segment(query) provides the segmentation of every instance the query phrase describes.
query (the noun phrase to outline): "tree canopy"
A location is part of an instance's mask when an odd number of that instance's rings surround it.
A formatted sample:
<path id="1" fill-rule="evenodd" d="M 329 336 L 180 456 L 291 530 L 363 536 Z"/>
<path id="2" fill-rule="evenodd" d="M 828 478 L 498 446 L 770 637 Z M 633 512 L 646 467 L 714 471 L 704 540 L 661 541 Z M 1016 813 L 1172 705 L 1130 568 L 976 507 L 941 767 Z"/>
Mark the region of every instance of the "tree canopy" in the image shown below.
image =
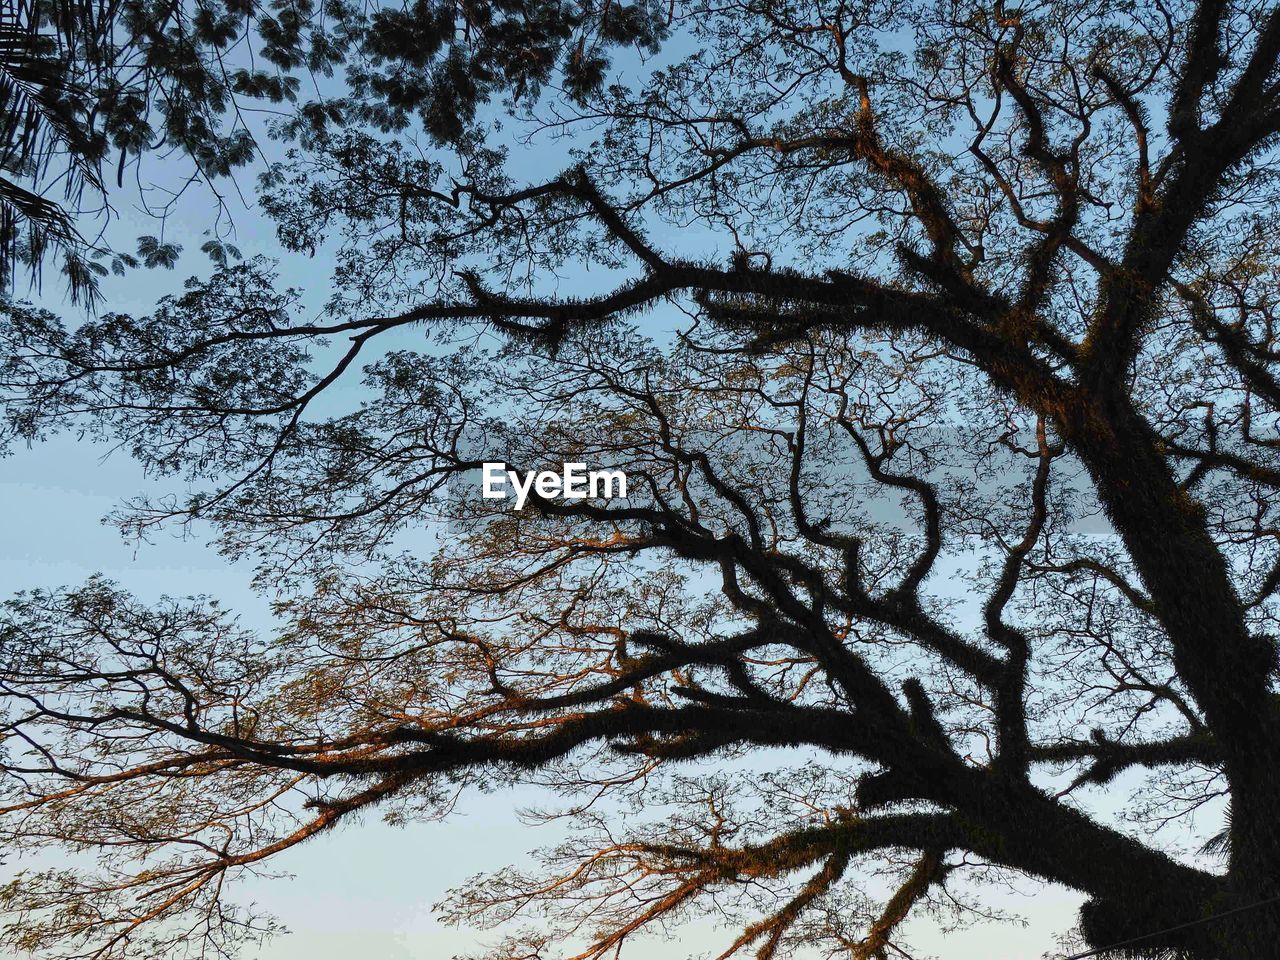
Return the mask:
<path id="1" fill-rule="evenodd" d="M 52 247 L 72 299 L 97 303 L 99 277 L 142 266 L 172 266 L 179 249 L 148 233 L 138 238 L 136 256 L 107 242 L 108 229 L 123 201 L 155 219 L 159 231 L 193 187 L 203 191 L 210 207 L 205 251 L 218 264 L 236 257 L 234 175 L 265 155 L 261 145 L 269 119 L 296 126 L 293 135 L 356 121 L 386 131 L 405 129 L 412 119 L 440 145 L 461 140 L 482 106 L 494 97 L 535 98 L 548 81 L 578 99 L 600 87 L 614 48 L 623 44 L 652 49 L 663 36 L 664 20 L 649 6 L 516 0 L 494 3 L 419 2 L 412 5 L 342 0 L 171 0 L 14 0 L 0 15 L 0 201 L 0 290 L 13 286 L 23 266 L 36 278 Z"/>
<path id="2" fill-rule="evenodd" d="M 1085 894 L 1075 942 L 1150 957 L 1269 959 L 1280 931 L 1280 827 L 1276 493 L 1280 480 L 1275 144 L 1280 128 L 1280 11 L 1261 3 L 996 2 L 674 2 L 660 6 L 581 5 L 615 62 L 539 19 L 560 5 L 497 5 L 483 28 L 444 22 L 452 3 L 388 11 L 360 49 L 396 71 L 349 74 L 342 122 L 307 127 L 303 108 L 257 189 L 287 251 L 332 251 L 335 275 L 318 316 L 260 259 L 228 264 L 139 317 L 110 313 L 78 326 L 28 304 L 9 304 L 0 334 L 6 436 L 29 441 L 69 428 L 124 446 L 152 472 L 189 480 L 189 499 L 137 499 L 115 517 L 128 532 L 198 522 L 277 594 L 278 631 L 250 632 L 208 597 L 145 605 L 109 581 L 16 596 L 0 622 L 4 793 L 0 829 L 12 848 L 65 850 L 96 864 L 28 870 L 2 890 L 9 945 L 49 957 L 216 956 L 271 930 L 271 920 L 234 907 L 235 876 L 367 810 L 400 822 L 444 817 L 478 791 L 532 784 L 557 795 L 570 840 L 451 893 L 444 915 L 501 932 L 490 959 L 615 956 L 646 931 L 711 914 L 729 922 L 724 955 L 902 956 L 904 920 L 923 912 L 981 916 L 986 883 L 1035 877 Z M 521 512 L 479 497 L 476 468 L 496 459 L 527 469 L 580 461 L 626 469 L 626 499 L 565 501 L 535 495 Z M 1196 824 L 1201 845 L 1183 850 L 1170 828 Z"/>

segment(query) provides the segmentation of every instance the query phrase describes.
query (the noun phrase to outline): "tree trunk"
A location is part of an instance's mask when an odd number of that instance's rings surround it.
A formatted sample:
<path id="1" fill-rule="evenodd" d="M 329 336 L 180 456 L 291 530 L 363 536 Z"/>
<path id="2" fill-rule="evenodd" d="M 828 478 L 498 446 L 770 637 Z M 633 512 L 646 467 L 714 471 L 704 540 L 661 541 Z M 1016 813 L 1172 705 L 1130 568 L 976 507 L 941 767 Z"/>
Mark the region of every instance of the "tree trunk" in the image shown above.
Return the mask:
<path id="1" fill-rule="evenodd" d="M 1203 507 L 1179 487 L 1153 433 L 1126 399 L 1116 394 L 1062 428 L 1090 472 L 1113 525 L 1125 543 L 1172 644 L 1175 663 L 1220 746 L 1232 799 L 1228 892 L 1214 914 L 1280 895 L 1280 720 L 1269 685 L 1277 655 L 1271 639 L 1251 635 L 1226 559 L 1206 529 Z M 1280 955 L 1280 909 L 1264 909 L 1210 924 L 1215 940 L 1223 944 L 1223 958 L 1273 960 Z"/>

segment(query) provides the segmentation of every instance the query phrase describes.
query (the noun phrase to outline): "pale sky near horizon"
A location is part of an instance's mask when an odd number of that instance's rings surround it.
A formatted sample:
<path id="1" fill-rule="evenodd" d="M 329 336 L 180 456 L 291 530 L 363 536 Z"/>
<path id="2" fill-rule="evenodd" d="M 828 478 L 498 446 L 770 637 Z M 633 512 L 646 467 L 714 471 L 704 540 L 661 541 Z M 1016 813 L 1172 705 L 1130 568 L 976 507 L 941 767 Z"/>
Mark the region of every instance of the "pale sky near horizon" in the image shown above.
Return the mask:
<path id="1" fill-rule="evenodd" d="M 233 889 L 232 901 L 257 903 L 292 931 L 245 957 L 249 960 L 440 960 L 475 949 L 485 938 L 482 931 L 444 927 L 433 918 L 431 908 L 449 889 L 473 874 L 524 860 L 529 850 L 555 842 L 556 829 L 524 826 L 513 811 L 541 800 L 534 793 L 472 795 L 448 821 L 392 828 L 372 816 L 312 840 L 272 861 L 270 868 L 293 876 L 255 879 Z M 162 536 L 150 544 L 127 543 L 100 519 L 124 498 L 154 487 L 122 453 L 103 459 L 104 449 L 63 436 L 0 460 L 0 497 L 5 521 L 0 539 L 0 583 L 6 596 L 19 589 L 79 584 L 94 573 L 103 573 L 143 599 L 208 593 L 241 613 L 246 624 L 268 627 L 270 619 L 263 600 L 249 589 L 249 570 L 226 561 L 201 540 Z M 1033 894 L 1002 897 L 999 906 L 1024 915 L 1030 925 L 985 924 L 949 935 L 933 932 L 928 921 L 914 923 L 910 939 L 925 953 L 947 960 L 1034 960 L 1055 952 L 1055 935 L 1070 926 L 1080 897 L 1054 887 L 1042 887 Z M 676 943 L 637 942 L 631 960 L 677 960 L 724 949 L 729 931 L 701 924 Z"/>
<path id="2" fill-rule="evenodd" d="M 254 901 L 293 931 L 245 957 L 251 960 L 440 960 L 473 950 L 485 939 L 483 931 L 442 927 L 432 916 L 431 907 L 450 888 L 475 873 L 522 861 L 529 850 L 555 841 L 554 828 L 528 828 L 513 813 L 536 798 L 507 792 L 469 798 L 447 822 L 391 828 L 372 817 L 309 841 L 269 864 L 292 877 L 254 879 L 235 889 L 232 900 Z M 79 584 L 94 573 L 104 574 L 144 599 L 209 593 L 243 614 L 246 624 L 270 628 L 266 603 L 249 588 L 250 570 L 230 564 L 199 538 L 184 539 L 162 535 L 152 544 L 127 543 L 100 519 L 122 500 L 154 487 L 123 452 L 104 458 L 107 449 L 63 436 L 0 459 L 0 591 L 6 596 L 25 588 Z M 1057 955 L 1055 936 L 1071 927 L 1080 897 L 1058 888 L 1043 887 L 1029 894 L 1008 894 L 995 905 L 1021 914 L 1029 925 L 983 924 L 950 934 L 935 931 L 928 920 L 914 921 L 910 938 L 923 954 L 947 960 L 1030 960 Z M 183 244 L 185 251 L 175 271 L 138 271 L 124 279 L 106 278 L 104 311 L 145 312 L 162 294 L 179 291 L 186 275 L 208 276 L 211 267 L 199 249 L 206 220 L 179 217 L 168 224 L 165 238 Z M 328 262 L 280 254 L 270 225 L 253 212 L 240 211 L 236 241 L 246 254 L 280 257 L 282 282 L 307 289 L 309 302 L 318 305 L 326 296 Z M 719 953 L 733 937 L 730 931 L 699 923 L 674 944 L 646 940 L 624 955 L 632 960 L 663 960 Z M 42 302 L 73 323 L 78 311 L 61 302 L 57 276 L 48 275 Z M 144 218 L 125 215 L 119 236 L 155 231 Z"/>

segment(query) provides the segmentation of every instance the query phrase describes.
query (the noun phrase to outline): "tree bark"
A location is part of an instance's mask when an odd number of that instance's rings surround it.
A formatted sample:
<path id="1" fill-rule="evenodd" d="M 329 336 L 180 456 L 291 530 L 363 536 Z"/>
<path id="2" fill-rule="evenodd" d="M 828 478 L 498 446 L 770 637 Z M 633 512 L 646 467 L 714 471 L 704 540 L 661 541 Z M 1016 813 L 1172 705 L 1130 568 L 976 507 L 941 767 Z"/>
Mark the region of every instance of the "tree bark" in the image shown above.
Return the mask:
<path id="1" fill-rule="evenodd" d="M 1231 839 L 1226 894 L 1211 912 L 1219 913 L 1280 895 L 1280 719 L 1268 680 L 1277 663 L 1273 642 L 1250 631 L 1225 558 L 1205 528 L 1204 507 L 1180 488 L 1155 434 L 1123 395 L 1117 391 L 1083 405 L 1079 414 L 1061 425 L 1090 473 L 1102 502 L 1133 560 L 1172 644 L 1175 664 L 1222 748 L 1224 772 L 1231 786 Z M 1221 956 L 1274 960 L 1280 950 L 1280 910 L 1258 909 L 1240 918 L 1206 925 L 1215 941 L 1227 951 Z"/>

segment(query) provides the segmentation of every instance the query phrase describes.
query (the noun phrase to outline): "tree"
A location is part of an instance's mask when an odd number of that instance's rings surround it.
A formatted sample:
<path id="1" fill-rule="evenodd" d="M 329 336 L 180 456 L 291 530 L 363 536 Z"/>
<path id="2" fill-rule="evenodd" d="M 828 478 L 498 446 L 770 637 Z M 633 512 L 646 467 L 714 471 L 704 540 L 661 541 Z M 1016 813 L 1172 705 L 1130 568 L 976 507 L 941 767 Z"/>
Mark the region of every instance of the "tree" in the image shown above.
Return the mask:
<path id="1" fill-rule="evenodd" d="M 199 487 L 189 500 L 130 503 L 117 519 L 139 535 L 168 521 L 209 523 L 227 552 L 258 558 L 262 586 L 280 590 L 278 635 L 256 636 L 207 599 L 147 607 L 105 582 L 14 598 L 3 626 L 8 840 L 92 853 L 103 867 L 27 873 L 6 888 L 12 945 L 62 955 L 169 957 L 199 942 L 217 951 L 270 925 L 222 902 L 224 882 L 338 823 L 375 808 L 396 821 L 442 816 L 473 791 L 521 782 L 559 791 L 573 836 L 531 872 L 514 868 L 454 892 L 446 914 L 513 930 L 491 956 L 608 955 L 647 928 L 714 910 L 740 923 L 725 947 L 771 959 L 807 946 L 860 958 L 889 956 L 912 912 L 980 905 L 984 879 L 1033 876 L 1084 892 L 1081 941 L 1142 956 L 1272 957 L 1280 889 L 1276 601 L 1277 380 L 1275 142 L 1280 126 L 1280 13 L 1263 5 L 1052 2 L 1019 11 L 996 3 L 674 3 L 665 60 L 515 104 L 507 121 L 564 145 L 565 172 L 529 182 L 506 172 L 512 140 L 481 110 L 444 151 L 356 124 L 314 133 L 263 179 L 261 196 L 287 248 L 339 247 L 333 294 L 323 317 L 307 317 L 262 261 L 228 266 L 141 318 L 112 314 L 70 331 L 49 313 L 14 304 L 3 328 L 8 433 L 30 440 L 74 424 Z M 575 461 L 626 468 L 625 501 L 533 499 L 522 512 L 479 497 L 475 469 L 493 459 L 528 468 Z M 1185 853 L 1156 829 L 1203 811 L 1225 819 L 1201 851 Z M 331 387 L 363 364 L 365 397 L 343 413 Z"/>

